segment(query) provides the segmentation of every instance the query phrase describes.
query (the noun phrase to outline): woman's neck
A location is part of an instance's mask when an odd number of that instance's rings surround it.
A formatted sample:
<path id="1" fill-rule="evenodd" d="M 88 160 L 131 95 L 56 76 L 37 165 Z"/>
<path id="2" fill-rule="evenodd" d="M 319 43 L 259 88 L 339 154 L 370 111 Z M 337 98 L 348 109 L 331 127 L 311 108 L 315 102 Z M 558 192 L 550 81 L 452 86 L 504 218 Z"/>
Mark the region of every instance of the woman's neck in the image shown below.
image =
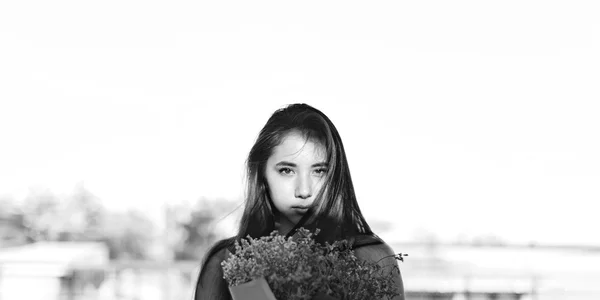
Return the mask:
<path id="1" fill-rule="evenodd" d="M 294 228 L 295 224 L 293 223 L 288 219 L 284 217 L 279 217 L 275 224 L 275 226 L 278 231 L 280 235 L 286 235 Z"/>

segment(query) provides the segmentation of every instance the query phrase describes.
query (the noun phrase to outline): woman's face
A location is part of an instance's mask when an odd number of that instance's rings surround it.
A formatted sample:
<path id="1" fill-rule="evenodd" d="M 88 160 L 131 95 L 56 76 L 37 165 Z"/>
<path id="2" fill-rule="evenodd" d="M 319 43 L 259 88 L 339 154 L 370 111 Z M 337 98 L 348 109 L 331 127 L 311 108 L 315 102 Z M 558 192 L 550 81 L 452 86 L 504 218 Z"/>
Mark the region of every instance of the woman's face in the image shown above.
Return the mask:
<path id="1" fill-rule="evenodd" d="M 313 202 L 323 185 L 327 171 L 326 152 L 322 145 L 306 139 L 298 132 L 291 132 L 284 138 L 282 143 L 274 148 L 272 155 L 267 159 L 265 174 L 271 200 L 277 210 L 281 213 L 280 226 L 280 231 L 289 231 L 302 217 Z"/>

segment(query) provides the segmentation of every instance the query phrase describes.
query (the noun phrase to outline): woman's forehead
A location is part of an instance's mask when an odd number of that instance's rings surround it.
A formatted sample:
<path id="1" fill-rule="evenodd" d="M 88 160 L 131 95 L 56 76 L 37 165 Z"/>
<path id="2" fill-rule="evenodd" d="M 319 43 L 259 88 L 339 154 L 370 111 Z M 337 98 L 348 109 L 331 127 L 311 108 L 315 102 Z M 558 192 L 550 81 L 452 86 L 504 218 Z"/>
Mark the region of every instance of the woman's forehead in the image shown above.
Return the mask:
<path id="1" fill-rule="evenodd" d="M 283 138 L 281 143 L 273 149 L 273 151 L 269 160 L 284 160 L 297 161 L 322 162 L 326 162 L 326 149 L 321 143 L 313 139 L 308 139 L 299 132 L 290 132 Z"/>

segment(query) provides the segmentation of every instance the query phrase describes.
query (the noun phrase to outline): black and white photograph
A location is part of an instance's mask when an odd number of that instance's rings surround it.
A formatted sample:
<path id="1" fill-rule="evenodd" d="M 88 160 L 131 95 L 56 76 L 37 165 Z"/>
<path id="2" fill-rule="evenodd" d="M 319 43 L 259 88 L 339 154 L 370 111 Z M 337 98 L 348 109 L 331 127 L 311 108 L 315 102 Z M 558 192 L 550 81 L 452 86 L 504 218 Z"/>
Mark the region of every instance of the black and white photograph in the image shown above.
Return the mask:
<path id="1" fill-rule="evenodd" d="M 597 209 L 600 193 L 600 2 L 591 0 L 425 1 L 74 1 L 0 1 L 0 300 L 313 300 L 600 300 L 600 220 Z"/>

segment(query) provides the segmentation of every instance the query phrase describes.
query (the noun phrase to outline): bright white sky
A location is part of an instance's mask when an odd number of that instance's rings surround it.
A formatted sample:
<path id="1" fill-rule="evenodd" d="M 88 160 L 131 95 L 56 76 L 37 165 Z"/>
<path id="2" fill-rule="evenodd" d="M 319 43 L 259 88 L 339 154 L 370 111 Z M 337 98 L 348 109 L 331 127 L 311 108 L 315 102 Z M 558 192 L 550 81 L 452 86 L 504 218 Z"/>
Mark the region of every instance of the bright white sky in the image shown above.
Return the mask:
<path id="1" fill-rule="evenodd" d="M 212 3 L 194 1 L 3 1 L 0 5 L 0 194 L 21 200 L 32 187 L 47 188 L 57 194 L 70 193 L 79 182 L 113 208 L 139 207 L 156 216 L 164 202 L 194 201 L 200 197 L 239 199 L 242 193 L 243 162 L 257 134 L 272 112 L 288 103 L 306 102 L 322 110 L 334 121 L 343 138 L 360 204 L 368 220 L 392 221 L 394 229 L 383 236 L 389 241 L 404 240 L 429 232 L 448 240 L 492 233 L 512 242 L 584 243 L 600 245 L 600 219 L 594 205 L 600 201 L 600 5 L 598 1 L 478 1 L 344 2 L 221 1 Z"/>

